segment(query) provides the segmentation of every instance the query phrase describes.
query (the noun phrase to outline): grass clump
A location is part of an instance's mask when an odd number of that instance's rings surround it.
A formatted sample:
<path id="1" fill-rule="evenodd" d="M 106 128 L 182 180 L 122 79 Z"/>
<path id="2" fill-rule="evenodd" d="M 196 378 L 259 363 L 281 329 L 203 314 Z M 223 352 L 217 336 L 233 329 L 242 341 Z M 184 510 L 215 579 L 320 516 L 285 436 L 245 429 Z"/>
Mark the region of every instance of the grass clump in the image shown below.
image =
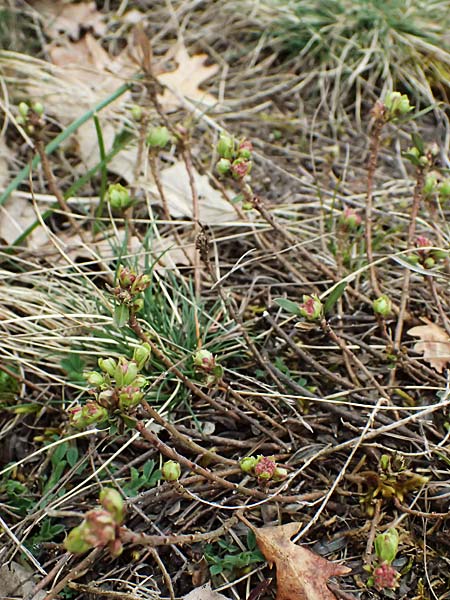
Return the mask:
<path id="1" fill-rule="evenodd" d="M 447 34 L 450 22 L 447 2 L 423 2 L 407 0 L 395 0 L 391 2 L 380 0 L 328 0 L 295 2 L 274 0 L 264 3 L 272 23 L 268 26 L 281 49 L 293 55 L 297 55 L 301 62 L 301 67 L 309 72 L 318 71 L 314 83 L 326 94 L 332 89 L 333 113 L 337 107 L 340 99 L 362 93 L 383 93 L 394 88 L 404 88 L 416 102 L 420 101 L 433 102 L 437 91 L 440 96 L 446 97 L 450 66 L 450 43 Z"/>

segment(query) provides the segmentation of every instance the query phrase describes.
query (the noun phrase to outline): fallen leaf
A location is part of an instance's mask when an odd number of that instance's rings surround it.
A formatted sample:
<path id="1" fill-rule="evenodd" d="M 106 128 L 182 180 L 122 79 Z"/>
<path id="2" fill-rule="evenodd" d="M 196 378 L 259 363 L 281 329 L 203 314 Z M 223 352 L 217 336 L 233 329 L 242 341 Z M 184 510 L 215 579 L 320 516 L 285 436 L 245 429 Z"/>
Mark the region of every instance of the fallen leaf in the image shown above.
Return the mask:
<path id="1" fill-rule="evenodd" d="M 19 194 L 12 194 L 0 208 L 0 241 L 10 244 L 14 243 L 28 228 L 36 222 L 37 218 L 36 213 L 30 200 Z M 37 250 L 48 242 L 48 236 L 41 226 L 39 226 L 27 235 L 26 239 L 23 243 L 31 250 Z"/>
<path id="2" fill-rule="evenodd" d="M 33 600 L 43 600 L 48 594 L 42 590 L 33 594 L 35 586 L 33 575 L 33 571 L 23 567 L 18 563 L 13 561 L 7 566 L 5 565 L 0 568 L 0 579 L 2 598 L 25 598 L 33 596 Z"/>
<path id="3" fill-rule="evenodd" d="M 184 597 L 184 600 L 229 600 L 225 596 L 211 589 L 210 583 L 206 583 L 206 584 L 200 587 L 194 589 Z"/>
<path id="4" fill-rule="evenodd" d="M 216 74 L 219 68 L 218 64 L 210 65 L 204 65 L 209 56 L 205 54 L 198 54 L 190 56 L 187 50 L 182 42 L 178 42 L 176 50 L 174 54 L 174 60 L 177 64 L 177 68 L 172 71 L 164 73 L 158 76 L 159 82 L 166 87 L 163 94 L 159 96 L 159 100 L 165 111 L 170 112 L 177 110 L 182 104 L 182 98 L 184 97 L 196 104 L 208 107 L 214 105 L 218 102 L 217 98 L 207 92 L 201 90 L 199 86 L 211 77 Z"/>
<path id="5" fill-rule="evenodd" d="M 414 351 L 424 354 L 423 359 L 427 362 L 441 374 L 450 361 L 450 337 L 444 329 L 424 317 L 420 319 L 427 324 L 409 329 L 407 333 L 411 336 L 421 338 L 414 346 Z"/>
<path id="6" fill-rule="evenodd" d="M 187 170 L 183 161 L 178 161 L 171 166 L 161 171 L 160 176 L 170 214 L 174 217 L 193 217 L 192 194 Z M 237 216 L 232 206 L 225 200 L 220 192 L 212 187 L 206 175 L 200 175 L 194 168 L 193 175 L 198 194 L 199 214 L 200 222 L 208 225 L 219 224 L 235 220 Z M 155 184 L 149 189 L 159 198 Z"/>
<path id="7" fill-rule="evenodd" d="M 106 32 L 106 27 L 104 21 L 104 16 L 97 10 L 95 2 L 83 2 L 76 4 L 66 4 L 49 0 L 34 0 L 32 4 L 34 9 L 41 15 L 44 29 L 46 33 L 50 38 L 54 39 L 58 38 L 61 34 L 66 34 L 74 39 L 79 39 L 81 32 L 81 28 L 86 29 L 91 29 L 97 36 L 103 36 Z"/>
<path id="8" fill-rule="evenodd" d="M 291 538 L 299 529 L 301 524 L 293 522 L 282 526 L 254 529 L 258 546 L 271 566 L 275 562 L 277 578 L 277 591 L 276 600 L 336 600 L 336 596 L 330 591 L 326 584 L 327 580 L 331 577 L 344 575 L 350 572 L 349 568 L 329 561 L 314 553 L 305 547 L 299 546 L 292 542 Z"/>

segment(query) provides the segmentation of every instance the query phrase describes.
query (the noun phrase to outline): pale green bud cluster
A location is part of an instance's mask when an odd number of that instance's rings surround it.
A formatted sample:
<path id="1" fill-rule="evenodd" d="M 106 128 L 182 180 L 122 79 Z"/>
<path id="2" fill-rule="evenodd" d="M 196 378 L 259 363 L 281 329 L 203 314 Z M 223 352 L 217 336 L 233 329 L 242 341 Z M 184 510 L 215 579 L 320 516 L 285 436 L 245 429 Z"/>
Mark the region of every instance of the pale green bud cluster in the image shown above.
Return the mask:
<path id="1" fill-rule="evenodd" d="M 251 160 L 253 147 L 250 141 L 245 139 L 238 142 L 231 136 L 222 132 L 217 145 L 217 151 L 220 157 L 216 167 L 219 174 L 225 176 L 230 175 L 237 180 L 241 180 L 250 173 L 252 166 Z"/>
<path id="2" fill-rule="evenodd" d="M 323 316 L 323 305 L 321 301 L 317 295 L 303 295 L 303 303 L 299 305 L 298 311 L 300 315 L 310 321 L 315 321 L 320 320 Z"/>
<path id="3" fill-rule="evenodd" d="M 90 511 L 86 513 L 84 521 L 78 526 L 71 530 L 64 542 L 64 546 L 67 551 L 76 554 L 83 553 L 93 548 L 100 547 L 106 547 L 113 556 L 119 556 L 123 549 L 120 537 L 120 527 L 124 518 L 124 502 L 121 496 L 115 489 L 109 488 L 104 488 L 100 494 L 100 502 L 103 508 Z"/>
<path id="4" fill-rule="evenodd" d="M 378 314 L 384 317 L 388 317 L 392 311 L 392 303 L 390 299 L 387 295 L 383 294 L 373 301 L 372 308 L 375 314 Z"/>
<path id="5" fill-rule="evenodd" d="M 165 481 L 172 482 L 176 481 L 180 478 L 181 472 L 181 468 L 179 463 L 173 460 L 169 460 L 163 464 L 161 472 L 162 472 L 162 476 Z"/>
<path id="6" fill-rule="evenodd" d="M 288 473 L 287 469 L 278 466 L 273 456 L 266 457 L 262 455 L 258 455 L 257 457 L 251 456 L 247 456 L 242 458 L 239 463 L 241 469 L 244 473 L 249 474 L 257 478 L 259 482 L 267 482 L 271 480 L 275 482 L 283 480 L 287 477 Z"/>
<path id="7" fill-rule="evenodd" d="M 150 148 L 157 149 L 155 148 L 162 149 L 167 145 L 171 138 L 169 130 L 164 126 L 151 128 L 147 136 L 147 144 Z"/>
<path id="8" fill-rule="evenodd" d="M 110 184 L 106 193 L 106 199 L 112 208 L 116 210 L 125 210 L 131 206 L 132 202 L 128 188 L 119 183 L 114 184 Z"/>
<path id="9" fill-rule="evenodd" d="M 40 102 L 36 102 L 31 105 L 23 101 L 19 103 L 17 109 L 18 113 L 17 122 L 20 125 L 30 134 L 35 133 L 36 129 L 43 127 L 44 123 L 42 118 L 44 113 L 44 105 Z"/>
<path id="10" fill-rule="evenodd" d="M 87 402 L 83 405 L 77 405 L 69 410 L 70 424 L 79 430 L 106 421 L 117 409 L 124 413 L 132 413 L 141 402 L 145 395 L 143 389 L 148 381 L 141 373 L 150 357 L 151 349 L 149 343 L 144 343 L 134 348 L 132 361 L 120 356 L 119 360 L 111 357 L 98 359 L 98 365 L 101 371 L 84 372 L 84 377 L 92 387 L 90 391 L 95 399 Z"/>
<path id="11" fill-rule="evenodd" d="M 223 367 L 217 363 L 216 359 L 212 353 L 204 348 L 196 352 L 193 356 L 193 363 L 196 373 L 200 375 L 205 385 L 210 386 L 217 385 L 220 381 L 223 375 Z"/>
<path id="12" fill-rule="evenodd" d="M 387 115 L 389 119 L 396 118 L 407 114 L 412 111 L 414 107 L 410 103 L 408 96 L 396 91 L 394 91 L 387 94 L 384 100 L 384 105 L 387 111 Z"/>
<path id="13" fill-rule="evenodd" d="M 117 302 L 114 315 L 114 321 L 119 327 L 124 325 L 129 319 L 130 315 L 130 311 L 138 312 L 144 307 L 144 300 L 140 295 L 151 285 L 151 276 L 147 274 L 138 274 L 134 271 L 120 264 L 116 278 L 116 286 L 111 290 Z"/>

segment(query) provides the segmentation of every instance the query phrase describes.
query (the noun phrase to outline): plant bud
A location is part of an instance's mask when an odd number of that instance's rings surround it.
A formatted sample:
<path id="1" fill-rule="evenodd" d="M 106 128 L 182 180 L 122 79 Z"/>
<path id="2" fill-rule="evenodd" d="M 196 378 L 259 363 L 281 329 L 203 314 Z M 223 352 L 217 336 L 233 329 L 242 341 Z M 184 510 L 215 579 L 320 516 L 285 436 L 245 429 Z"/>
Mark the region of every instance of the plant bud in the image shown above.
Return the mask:
<path id="1" fill-rule="evenodd" d="M 107 409 L 101 406 L 93 401 L 88 401 L 82 408 L 82 421 L 85 427 L 94 424 L 102 422 L 108 419 L 108 413 Z"/>
<path id="2" fill-rule="evenodd" d="M 140 391 L 138 387 L 132 386 L 127 386 L 122 388 L 119 394 L 119 406 L 122 411 L 127 411 L 139 405 L 141 401 L 144 396 L 144 393 Z"/>
<path id="3" fill-rule="evenodd" d="M 239 144 L 238 149 L 238 157 L 241 158 L 248 160 L 251 158 L 253 147 L 252 143 L 248 140 L 244 140 Z"/>
<path id="4" fill-rule="evenodd" d="M 164 148 L 170 140 L 170 133 L 166 126 L 162 126 L 160 127 L 155 127 L 151 129 L 147 137 L 147 143 L 150 147 L 155 148 Z"/>
<path id="5" fill-rule="evenodd" d="M 138 298 L 134 300 L 132 305 L 135 312 L 138 312 L 142 310 L 144 306 L 144 299 L 142 298 Z"/>
<path id="6" fill-rule="evenodd" d="M 141 375 L 138 375 L 135 379 L 133 383 L 134 386 L 138 388 L 142 388 L 143 387 L 147 384 L 147 378 Z"/>
<path id="7" fill-rule="evenodd" d="M 133 359 L 136 363 L 137 367 L 139 371 L 143 368 L 149 359 L 151 352 L 151 348 L 148 343 L 144 343 L 134 348 Z"/>
<path id="8" fill-rule="evenodd" d="M 150 286 L 151 282 L 151 276 L 147 274 L 141 274 L 137 275 L 135 280 L 131 286 L 131 293 L 134 294 L 141 293 Z"/>
<path id="9" fill-rule="evenodd" d="M 29 108 L 28 104 L 24 102 L 20 102 L 18 106 L 18 112 L 25 120 L 28 115 L 29 109 Z"/>
<path id="10" fill-rule="evenodd" d="M 430 163 L 428 158 L 425 156 L 420 156 L 419 160 L 419 164 L 421 167 L 425 167 L 429 166 Z"/>
<path id="11" fill-rule="evenodd" d="M 273 476 L 273 480 L 276 481 L 281 481 L 285 479 L 288 475 L 288 471 L 286 468 L 280 467 L 277 466 L 274 472 Z"/>
<path id="12" fill-rule="evenodd" d="M 299 314 L 308 320 L 313 321 L 317 320 L 321 318 L 323 314 L 323 307 L 322 303 L 317 295 L 303 295 L 303 304 L 299 305 Z"/>
<path id="13" fill-rule="evenodd" d="M 235 143 L 234 139 L 230 136 L 224 133 L 222 133 L 219 138 L 217 146 L 217 151 L 220 157 L 227 159 L 232 159 L 234 154 L 235 148 Z"/>
<path id="14" fill-rule="evenodd" d="M 105 510 L 109 512 L 112 516 L 116 524 L 120 525 L 123 521 L 124 515 L 124 502 L 122 497 L 118 491 L 112 488 L 103 488 L 100 493 L 99 498 L 100 503 Z"/>
<path id="15" fill-rule="evenodd" d="M 123 378 L 123 385 L 128 386 L 126 385 L 131 385 L 134 381 L 138 373 L 138 368 L 136 362 L 130 362 L 122 364 Z"/>
<path id="16" fill-rule="evenodd" d="M 181 472 L 181 468 L 179 463 L 173 460 L 169 460 L 163 464 L 162 469 L 162 476 L 165 481 L 176 481 L 180 478 Z"/>
<path id="17" fill-rule="evenodd" d="M 42 103 L 38 102 L 35 102 L 32 107 L 34 112 L 39 116 L 42 116 L 44 112 L 44 107 Z"/>
<path id="18" fill-rule="evenodd" d="M 105 380 L 102 374 L 95 371 L 91 371 L 93 372 L 87 372 L 83 373 L 83 375 L 87 382 L 91 385 L 95 387 L 101 387 L 105 382 Z"/>
<path id="19" fill-rule="evenodd" d="M 373 301 L 372 306 L 374 312 L 384 317 L 390 316 L 391 312 L 392 304 L 390 299 L 387 295 L 383 294 L 375 300 Z"/>
<path id="20" fill-rule="evenodd" d="M 86 529 L 86 524 L 84 523 L 76 527 L 71 530 L 64 541 L 64 546 L 67 551 L 74 554 L 80 554 L 85 552 L 92 548 L 92 545 L 86 541 L 85 537 Z"/>
<path id="21" fill-rule="evenodd" d="M 195 366 L 200 368 L 205 371 L 210 371 L 214 368 L 215 364 L 215 359 L 213 354 L 209 351 L 205 349 L 198 350 L 193 356 L 193 362 Z"/>
<path id="22" fill-rule="evenodd" d="M 100 358 L 98 360 L 98 364 L 101 370 L 106 373 L 112 377 L 114 376 L 115 370 L 117 366 L 117 365 L 116 361 L 112 358 L 110 357 L 106 359 Z"/>
<path id="23" fill-rule="evenodd" d="M 142 118 L 143 112 L 141 107 L 136 105 L 134 106 L 133 106 L 131 110 L 131 114 L 134 120 L 136 121 L 140 121 Z"/>
<path id="24" fill-rule="evenodd" d="M 272 457 L 267 457 L 261 456 L 257 458 L 257 463 L 254 468 L 255 475 L 257 476 L 259 480 L 266 481 L 272 479 L 276 469 L 276 463 Z"/>
<path id="25" fill-rule="evenodd" d="M 136 279 L 136 274 L 125 266 L 121 265 L 118 268 L 116 280 L 122 289 L 127 289 L 133 284 Z"/>
<path id="26" fill-rule="evenodd" d="M 435 265 L 435 260 L 434 258 L 430 256 L 425 259 L 423 264 L 426 269 L 430 269 L 434 267 Z"/>
<path id="27" fill-rule="evenodd" d="M 400 574 L 389 564 L 382 564 L 374 569 L 372 576 L 373 585 L 379 592 L 385 589 L 389 589 L 393 590 L 396 589 L 399 585 Z"/>
<path id="28" fill-rule="evenodd" d="M 442 182 L 439 188 L 439 191 L 440 195 L 446 198 L 450 196 L 450 178 L 445 178 Z"/>
<path id="29" fill-rule="evenodd" d="M 106 197 L 108 201 L 112 208 L 116 209 L 123 210 L 129 207 L 132 202 L 128 188 L 119 183 L 115 184 L 110 184 L 107 191 Z"/>
<path id="30" fill-rule="evenodd" d="M 231 166 L 231 171 L 234 178 L 238 180 L 243 179 L 246 175 L 250 173 L 252 165 L 251 161 L 241 158 L 237 158 L 239 159 L 234 160 Z"/>
<path id="31" fill-rule="evenodd" d="M 85 539 L 94 547 L 105 546 L 115 539 L 116 535 L 116 522 L 115 522 L 112 514 L 105 510 L 96 509 L 86 513 L 85 520 L 87 525 Z"/>
<path id="32" fill-rule="evenodd" d="M 362 220 L 360 215 L 352 208 L 346 207 L 340 219 L 341 224 L 345 227 L 350 230 L 354 230 L 358 228 Z"/>
<path id="33" fill-rule="evenodd" d="M 219 174 L 221 175 L 225 175 L 230 172 L 231 166 L 231 162 L 230 160 L 225 158 L 221 158 L 217 163 L 216 168 Z"/>
<path id="34" fill-rule="evenodd" d="M 240 465 L 241 470 L 245 473 L 249 473 L 253 472 L 254 468 L 258 462 L 258 458 L 251 456 L 246 456 L 241 459 L 239 463 Z"/>
<path id="35" fill-rule="evenodd" d="M 437 184 L 437 178 L 435 173 L 431 173 L 426 176 L 425 183 L 423 189 L 424 195 L 428 195 L 432 193 L 436 190 Z"/>
<path id="36" fill-rule="evenodd" d="M 391 528 L 386 532 L 377 536 L 374 543 L 375 547 L 375 552 L 377 556 L 381 562 L 385 562 L 391 564 L 395 558 L 398 550 L 398 546 L 399 536 L 397 531 L 395 528 Z"/>
<path id="37" fill-rule="evenodd" d="M 410 104 L 408 96 L 395 91 L 387 94 L 384 103 L 386 107 L 390 114 L 388 115 L 392 118 L 404 115 L 414 109 Z"/>

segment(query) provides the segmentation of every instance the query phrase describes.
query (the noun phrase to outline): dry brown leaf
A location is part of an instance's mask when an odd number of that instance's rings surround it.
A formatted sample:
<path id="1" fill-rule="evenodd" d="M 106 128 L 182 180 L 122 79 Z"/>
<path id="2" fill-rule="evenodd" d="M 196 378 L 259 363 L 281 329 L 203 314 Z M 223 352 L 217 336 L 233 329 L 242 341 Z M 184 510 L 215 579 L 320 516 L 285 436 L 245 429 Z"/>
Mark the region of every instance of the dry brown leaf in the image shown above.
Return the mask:
<path id="1" fill-rule="evenodd" d="M 423 353 L 423 359 L 427 362 L 440 373 L 450 362 L 450 338 L 446 331 L 439 326 L 424 317 L 420 319 L 427 324 L 409 329 L 407 334 L 421 339 L 414 346 L 414 350 L 419 353 Z"/>
<path id="2" fill-rule="evenodd" d="M 166 112 L 170 112 L 178 109 L 182 104 L 180 98 L 184 97 L 196 104 L 203 106 L 211 106 L 217 103 L 217 98 L 207 92 L 201 90 L 199 86 L 204 82 L 217 73 L 219 66 L 215 64 L 206 66 L 204 62 L 208 59 L 208 55 L 204 54 L 189 55 L 183 43 L 179 41 L 174 56 L 174 60 L 177 64 L 177 68 L 172 71 L 164 73 L 158 76 L 159 82 L 168 88 L 159 96 L 159 100 Z"/>
<path id="3" fill-rule="evenodd" d="M 254 529 L 258 546 L 271 566 L 275 562 L 277 578 L 277 593 L 276 600 L 336 600 L 336 596 L 330 591 L 326 584 L 327 580 L 331 577 L 344 575 L 350 572 L 349 568 L 329 561 L 314 553 L 305 547 L 299 546 L 292 542 L 291 537 L 300 529 L 300 523 L 293 522 L 282 526 Z"/>
<path id="4" fill-rule="evenodd" d="M 228 600 L 226 597 L 219 593 L 212 590 L 210 584 L 211 583 L 207 583 L 200 587 L 196 588 L 186 595 L 183 600 Z"/>
<path id="5" fill-rule="evenodd" d="M 163 187 L 170 214 L 174 217 L 193 217 L 192 194 L 189 178 L 184 162 L 180 161 L 161 171 L 160 177 Z M 225 200 L 220 192 L 212 187 L 207 176 L 199 174 L 194 168 L 192 172 L 198 194 L 199 219 L 202 223 L 210 225 L 230 222 L 236 219 L 236 213 L 232 206 Z M 149 189 L 158 197 L 156 183 Z"/>
<path id="6" fill-rule="evenodd" d="M 97 11 L 96 4 L 94 1 L 75 4 L 71 3 L 67 4 L 53 0 L 34 0 L 32 4 L 34 8 L 42 17 L 43 26 L 45 31 L 50 38 L 56 39 L 62 34 L 66 34 L 75 39 L 79 38 L 82 26 L 85 29 L 90 28 L 97 36 L 102 36 L 106 33 L 106 28 L 103 15 Z"/>

